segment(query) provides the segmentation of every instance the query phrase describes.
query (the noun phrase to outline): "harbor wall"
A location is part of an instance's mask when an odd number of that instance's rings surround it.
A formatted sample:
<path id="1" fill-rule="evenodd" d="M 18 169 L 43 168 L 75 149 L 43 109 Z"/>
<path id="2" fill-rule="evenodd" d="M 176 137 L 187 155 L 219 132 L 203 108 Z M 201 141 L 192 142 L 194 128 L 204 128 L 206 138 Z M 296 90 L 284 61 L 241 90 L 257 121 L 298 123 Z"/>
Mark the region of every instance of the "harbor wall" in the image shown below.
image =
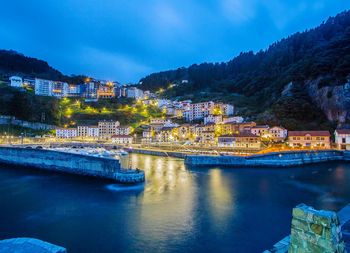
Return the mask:
<path id="1" fill-rule="evenodd" d="M 185 160 L 185 164 L 191 166 L 226 166 L 247 167 L 245 166 L 254 167 L 286 167 L 303 165 L 331 161 L 339 161 L 346 160 L 345 156 L 343 151 L 331 150 L 326 150 L 322 151 L 303 151 L 281 152 L 277 152 L 266 154 L 253 155 L 244 157 L 240 156 L 212 156 L 192 155 L 186 156 Z M 350 160 L 350 154 L 348 154 L 346 159 Z"/>
<path id="2" fill-rule="evenodd" d="M 73 174 L 109 179 L 123 183 L 135 183 L 144 181 L 144 175 L 143 171 L 136 172 L 135 170 L 123 170 L 118 160 L 110 158 L 98 157 L 48 150 L 27 148 L 4 147 L 0 147 L 0 162 L 8 164 L 13 164 L 23 166 L 34 167 L 46 170 L 63 172 Z"/>
<path id="3" fill-rule="evenodd" d="M 151 155 L 168 157 L 183 158 L 184 158 L 188 155 L 186 154 L 181 152 L 169 151 L 154 150 L 146 149 L 142 149 L 132 148 L 134 149 L 130 149 L 127 151 L 131 153 L 142 154 Z"/>

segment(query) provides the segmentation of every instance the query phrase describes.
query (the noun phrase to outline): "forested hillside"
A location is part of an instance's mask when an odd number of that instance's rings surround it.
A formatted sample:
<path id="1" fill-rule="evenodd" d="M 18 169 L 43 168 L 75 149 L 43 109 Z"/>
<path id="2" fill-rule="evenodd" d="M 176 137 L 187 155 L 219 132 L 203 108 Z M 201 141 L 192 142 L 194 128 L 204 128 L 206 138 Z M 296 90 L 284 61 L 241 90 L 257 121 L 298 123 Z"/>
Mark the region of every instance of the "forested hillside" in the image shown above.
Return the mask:
<path id="1" fill-rule="evenodd" d="M 350 73 L 350 12 L 347 11 L 329 19 L 318 27 L 304 32 L 299 32 L 273 44 L 265 51 L 242 53 L 228 62 L 222 63 L 210 63 L 194 64 L 187 68 L 182 68 L 153 74 L 141 79 L 141 88 L 156 91 L 161 88 L 165 89 L 164 96 L 172 97 L 191 98 L 195 100 L 216 98 L 235 103 L 241 109 L 241 113 L 256 119 L 262 122 L 282 124 L 294 129 L 323 127 L 321 128 L 329 128 L 331 124 L 342 124 L 350 119 L 350 88 L 347 80 Z M 177 83 L 176 87 L 169 89 L 169 83 Z M 322 92 L 318 92 L 323 90 L 327 93 L 324 97 Z M 188 79 L 188 83 L 181 82 Z"/>

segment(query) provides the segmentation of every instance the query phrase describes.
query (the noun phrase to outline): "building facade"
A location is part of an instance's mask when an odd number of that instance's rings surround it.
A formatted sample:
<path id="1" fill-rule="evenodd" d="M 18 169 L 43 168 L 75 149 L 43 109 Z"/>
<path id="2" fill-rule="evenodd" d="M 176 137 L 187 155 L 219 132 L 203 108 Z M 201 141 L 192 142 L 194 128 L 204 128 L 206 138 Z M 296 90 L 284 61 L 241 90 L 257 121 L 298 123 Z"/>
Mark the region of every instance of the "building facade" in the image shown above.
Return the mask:
<path id="1" fill-rule="evenodd" d="M 101 138 L 106 139 L 110 139 L 112 135 L 114 135 L 116 134 L 116 130 L 120 125 L 121 124 L 117 121 L 99 121 L 98 123 L 99 135 Z"/>
<path id="2" fill-rule="evenodd" d="M 226 135 L 218 137 L 218 146 L 220 147 L 227 148 L 231 148 L 241 150 L 260 150 L 261 148 L 261 142 L 260 137 L 253 134 L 249 132 L 245 132 L 245 133 L 234 134 L 230 135 Z"/>
<path id="3" fill-rule="evenodd" d="M 21 77 L 17 76 L 12 76 L 9 78 L 10 82 L 10 86 L 13 87 L 18 88 L 22 87 L 23 83 L 23 81 Z"/>
<path id="4" fill-rule="evenodd" d="M 329 149 L 331 145 L 330 144 L 330 133 L 327 131 L 289 131 L 288 134 L 288 142 L 289 146 L 296 148 L 314 148 Z"/>
<path id="5" fill-rule="evenodd" d="M 56 137 L 59 138 L 76 138 L 78 136 L 77 129 L 78 128 L 60 128 L 56 129 Z"/>
<path id="6" fill-rule="evenodd" d="M 337 129 L 335 132 L 335 143 L 338 149 L 343 150 L 350 150 L 350 129 Z"/>

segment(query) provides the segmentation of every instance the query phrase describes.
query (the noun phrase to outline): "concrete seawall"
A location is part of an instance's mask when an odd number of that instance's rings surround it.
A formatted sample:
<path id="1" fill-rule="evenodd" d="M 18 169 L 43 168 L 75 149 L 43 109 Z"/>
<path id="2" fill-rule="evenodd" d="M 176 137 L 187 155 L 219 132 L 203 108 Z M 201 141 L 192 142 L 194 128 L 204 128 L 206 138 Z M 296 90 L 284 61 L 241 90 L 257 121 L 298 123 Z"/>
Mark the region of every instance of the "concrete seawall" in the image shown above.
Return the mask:
<path id="1" fill-rule="evenodd" d="M 49 150 L 7 147 L 0 147 L 0 162 L 2 163 L 33 167 L 39 168 L 45 170 L 55 171 L 73 174 L 96 177 L 99 178 L 110 179 L 120 183 L 139 183 L 145 181 L 144 171 L 126 170 L 122 169 L 118 160 L 110 158 L 105 158 L 89 156 Z"/>
<path id="2" fill-rule="evenodd" d="M 127 151 L 131 153 L 142 154 L 151 155 L 168 157 L 185 158 L 187 155 L 185 153 L 173 151 L 164 151 L 158 150 L 142 149 L 132 148 L 134 149 L 130 149 Z"/>
<path id="3" fill-rule="evenodd" d="M 185 160 L 185 164 L 191 166 L 222 166 L 245 167 L 285 167 L 305 165 L 308 164 L 325 162 L 330 161 L 350 161 L 350 152 L 346 152 L 333 150 L 326 150 L 322 151 L 305 151 L 283 152 L 277 152 L 266 154 L 257 155 L 253 155 L 245 157 L 235 156 L 210 156 L 192 155 L 186 156 Z"/>

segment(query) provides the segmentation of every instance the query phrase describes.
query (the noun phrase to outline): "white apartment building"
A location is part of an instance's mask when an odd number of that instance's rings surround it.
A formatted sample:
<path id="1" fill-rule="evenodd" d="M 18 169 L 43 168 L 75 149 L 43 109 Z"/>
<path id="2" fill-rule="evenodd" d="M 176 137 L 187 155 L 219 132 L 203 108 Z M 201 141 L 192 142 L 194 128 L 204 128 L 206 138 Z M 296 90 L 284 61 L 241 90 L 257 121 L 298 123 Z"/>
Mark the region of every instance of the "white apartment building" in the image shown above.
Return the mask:
<path id="1" fill-rule="evenodd" d="M 204 102 L 200 103 L 190 104 L 190 110 L 184 111 L 183 113 L 183 117 L 188 121 L 192 121 L 198 119 L 202 119 L 207 116 L 214 113 L 215 103 L 211 101 L 208 102 Z"/>
<path id="2" fill-rule="evenodd" d="M 78 126 L 77 129 L 77 133 L 79 137 L 86 137 L 95 138 L 99 137 L 99 130 L 98 126 Z"/>
<path id="3" fill-rule="evenodd" d="M 119 125 L 121 124 L 117 121 L 99 121 L 98 124 L 99 132 L 99 136 L 103 138 L 107 139 L 111 138 L 112 135 L 115 135 L 117 127 L 121 126 Z"/>
<path id="4" fill-rule="evenodd" d="M 345 150 L 350 150 L 350 129 L 337 129 L 335 132 L 335 142 L 338 149 Z"/>
<path id="5" fill-rule="evenodd" d="M 97 138 L 99 137 L 99 127 L 97 126 L 89 126 L 88 131 L 88 137 Z"/>
<path id="6" fill-rule="evenodd" d="M 56 137 L 59 138 L 74 138 L 78 136 L 77 132 L 77 128 L 60 128 L 56 129 Z"/>
<path id="7" fill-rule="evenodd" d="M 35 95 L 46 96 L 53 96 L 54 94 L 53 90 L 54 88 L 54 81 L 41 79 L 37 78 L 35 80 Z"/>
<path id="8" fill-rule="evenodd" d="M 126 92 L 126 96 L 129 98 L 139 99 L 143 99 L 144 93 L 143 95 L 143 91 L 135 87 L 131 87 L 129 88 L 128 88 Z"/>
<path id="9" fill-rule="evenodd" d="M 9 78 L 10 82 L 10 86 L 13 87 L 19 88 L 22 87 L 23 83 L 23 81 L 21 77 L 17 76 L 12 76 Z"/>

